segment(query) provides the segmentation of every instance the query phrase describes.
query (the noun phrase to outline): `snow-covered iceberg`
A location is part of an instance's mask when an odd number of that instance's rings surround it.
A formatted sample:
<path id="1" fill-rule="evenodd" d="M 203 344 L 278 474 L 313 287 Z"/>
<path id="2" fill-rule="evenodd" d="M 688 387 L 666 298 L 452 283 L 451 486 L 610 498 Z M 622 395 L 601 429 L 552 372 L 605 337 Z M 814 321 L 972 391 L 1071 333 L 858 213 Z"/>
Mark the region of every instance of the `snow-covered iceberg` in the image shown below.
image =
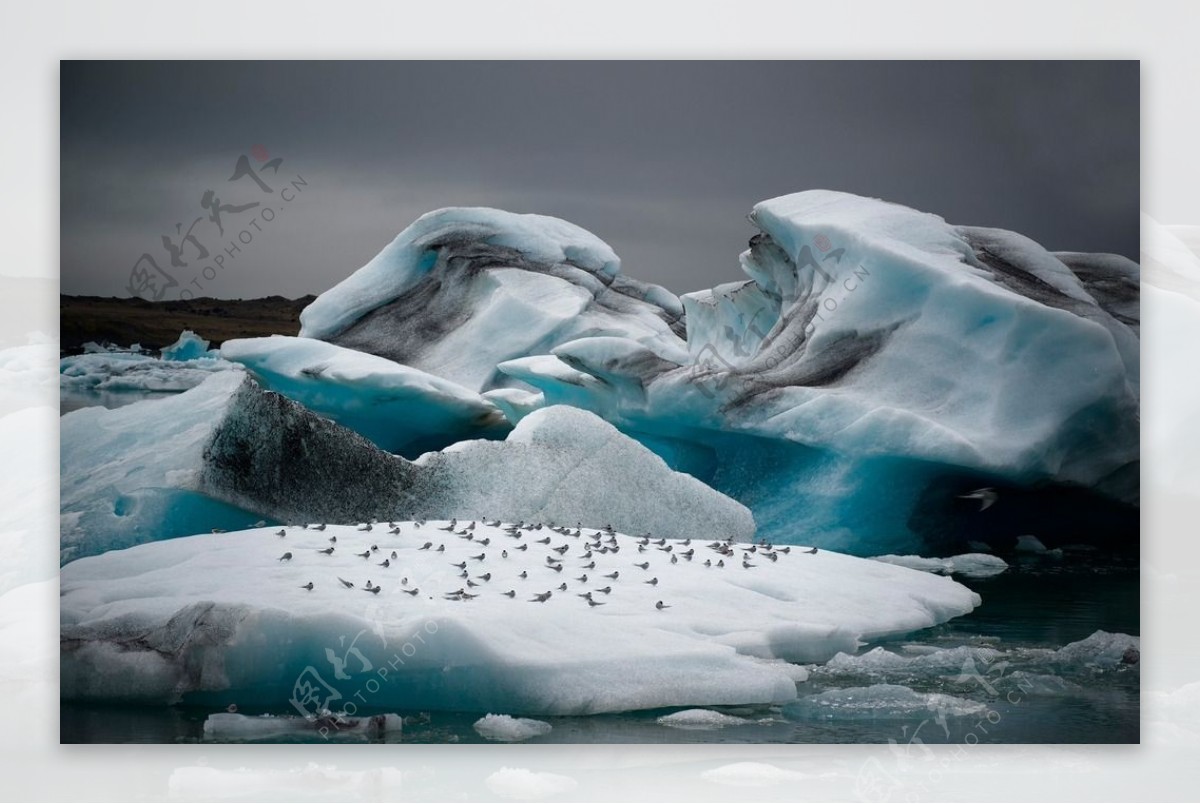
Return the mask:
<path id="1" fill-rule="evenodd" d="M 822 661 L 867 639 L 913 631 L 967 613 L 980 603 L 977 595 L 948 578 L 825 551 L 774 553 L 735 545 L 729 553 L 712 550 L 707 532 L 687 541 L 640 538 L 602 531 L 431 521 L 398 523 L 397 530 L 332 525 L 322 530 L 274 527 L 173 539 L 77 560 L 63 567 L 61 578 L 61 684 L 63 698 L 266 708 L 278 712 L 332 711 L 353 716 L 407 710 L 499 711 L 520 715 L 568 715 L 656 708 L 786 702 L 796 697 L 795 675 L 784 662 Z"/>
<path id="2" fill-rule="evenodd" d="M 610 524 L 620 530 L 671 538 L 729 538 L 745 542 L 755 535 L 755 522 L 748 509 L 689 475 L 672 470 L 658 455 L 594 414 L 567 406 L 555 406 L 537 411 L 524 418 L 503 442 L 475 440 L 422 456 L 415 464 L 427 473 L 423 486 L 427 496 L 411 504 L 438 517 L 484 515 L 516 520 L 570 524 L 581 522 L 594 527 Z"/>
<path id="3" fill-rule="evenodd" d="M 466 439 L 503 437 L 510 428 L 501 409 L 480 395 L 449 380 L 374 355 L 307 338 L 276 336 L 225 341 L 220 351 L 222 358 L 245 366 L 264 385 L 361 434 L 385 450 L 410 457 Z"/>
<path id="4" fill-rule="evenodd" d="M 613 249 L 594 235 L 566 221 L 539 215 L 522 215 L 486 208 L 450 208 L 427 213 L 403 231 L 370 262 L 309 305 L 302 313 L 300 336 L 325 340 L 436 374 L 478 392 L 512 383 L 495 368 L 504 360 L 549 352 L 555 345 L 583 336 L 611 334 L 634 339 L 665 357 L 681 360 L 686 356 L 679 299 L 665 289 L 624 277 Z"/>

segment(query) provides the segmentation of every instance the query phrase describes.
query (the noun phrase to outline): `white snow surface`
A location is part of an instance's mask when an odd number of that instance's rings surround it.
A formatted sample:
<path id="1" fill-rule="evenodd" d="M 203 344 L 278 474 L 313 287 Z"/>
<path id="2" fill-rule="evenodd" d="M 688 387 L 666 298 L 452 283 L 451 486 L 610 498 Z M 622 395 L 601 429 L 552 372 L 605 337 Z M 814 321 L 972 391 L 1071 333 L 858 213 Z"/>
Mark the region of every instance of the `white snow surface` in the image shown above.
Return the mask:
<path id="1" fill-rule="evenodd" d="M 346 701 L 371 678 L 371 705 L 380 711 L 455 709 L 538 715 L 586 714 L 650 708 L 775 703 L 792 700 L 797 693 L 792 675 L 764 657 L 811 663 L 854 648 L 861 640 L 928 627 L 973 610 L 980 597 L 947 578 L 830 552 L 780 554 L 775 563 L 749 553 L 751 568 L 742 568 L 742 548 L 719 569 L 705 539 L 644 544 L 627 535 L 560 534 L 547 528 L 515 531 L 477 522 L 469 539 L 432 520 L 423 526 L 399 522 L 400 533 L 332 525 L 321 531 L 289 527 L 282 538 L 271 528 L 178 538 L 77 560 L 63 567 L 61 576 L 62 692 L 64 699 L 285 706 L 310 670 Z M 479 598 L 447 599 L 459 588 Z M 599 607 L 578 596 L 589 592 Z"/>

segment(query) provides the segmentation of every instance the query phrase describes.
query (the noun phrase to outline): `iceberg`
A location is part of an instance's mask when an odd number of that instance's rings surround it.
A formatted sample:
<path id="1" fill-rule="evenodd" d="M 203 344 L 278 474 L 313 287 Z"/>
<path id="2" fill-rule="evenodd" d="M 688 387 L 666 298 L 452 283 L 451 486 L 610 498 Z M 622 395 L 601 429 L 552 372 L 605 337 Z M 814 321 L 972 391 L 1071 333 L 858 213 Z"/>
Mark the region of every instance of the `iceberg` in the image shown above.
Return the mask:
<path id="1" fill-rule="evenodd" d="M 707 532 L 689 540 L 653 540 L 616 533 L 493 523 L 398 522 L 397 531 L 331 525 L 323 530 L 271 527 L 159 541 L 72 561 L 61 572 L 61 688 L 64 699 L 251 708 L 279 713 L 333 710 L 351 717 L 395 711 L 491 711 L 523 716 L 572 715 L 660 708 L 783 703 L 796 698 L 794 676 L 766 658 L 797 662 L 823 661 L 866 640 L 928 627 L 971 611 L 980 601 L 975 593 L 948 578 L 835 553 L 780 552 L 774 562 L 740 547 L 729 557 L 710 548 Z"/>
<path id="2" fill-rule="evenodd" d="M 190 361 L 203 358 L 215 358 L 219 357 L 219 350 L 209 350 L 209 341 L 201 337 L 191 330 L 184 330 L 177 341 L 161 350 L 162 359 L 168 361 Z"/>
<path id="3" fill-rule="evenodd" d="M 740 260 L 747 279 L 676 298 L 664 290 L 623 278 L 613 250 L 592 234 L 557 219 L 482 209 L 443 209 L 421 217 L 371 262 L 305 308 L 301 335 L 382 356 L 485 393 L 513 424 L 542 407 L 570 405 L 597 413 L 671 463 L 750 507 L 762 535 L 776 541 L 804 541 L 865 554 L 950 549 L 969 524 L 982 542 L 1007 540 L 1042 515 L 1075 517 L 1062 530 L 1120 535 L 1135 527 L 1139 444 L 1138 265 L 1118 256 L 1049 252 L 1016 232 L 950 225 L 938 217 L 875 199 L 818 189 L 756 204 L 750 219 L 759 230 Z M 1000 490 L 999 502 L 984 516 L 961 497 L 985 484 Z"/>
<path id="4" fill-rule="evenodd" d="M 162 393 L 181 392 L 197 386 L 215 372 L 238 368 L 234 364 L 209 355 L 188 359 L 159 359 L 137 352 L 105 351 L 77 355 L 60 359 L 60 389 L 67 393 L 138 392 Z"/>
<path id="5" fill-rule="evenodd" d="M 810 191 L 759 203 L 750 218 L 760 230 L 741 259 L 749 280 L 685 296 L 688 360 L 661 353 L 649 356 L 608 335 L 561 343 L 549 352 L 501 363 L 499 369 L 542 393 L 546 404 L 572 404 L 595 411 L 752 509 L 762 534 L 779 541 L 796 538 L 863 553 L 935 546 L 970 524 L 987 539 L 1011 538 L 1012 530 L 1061 502 L 1061 488 L 1077 488 L 1070 510 L 1096 509 L 1077 530 L 1126 532 L 1136 526 L 1138 419 L 1139 366 L 1132 264 L 1113 256 L 1059 258 L 1014 232 L 949 225 L 939 218 L 886 202 L 836 192 Z M 960 497 L 985 484 L 1002 490 L 986 518 Z"/>
<path id="6" fill-rule="evenodd" d="M 398 488 L 408 487 L 414 472 L 409 464 L 379 449 L 362 437 L 274 393 L 264 391 L 242 371 L 213 373 L 204 383 L 178 396 L 135 403 L 115 410 L 91 406 L 61 416 L 60 485 L 61 560 L 214 529 L 239 529 L 257 521 L 331 520 L 391 515 Z"/>
<path id="7" fill-rule="evenodd" d="M 524 718 L 516 718 L 506 715 L 489 714 L 473 723 L 474 730 L 486 739 L 497 742 L 519 742 L 547 734 L 552 730 L 552 725 L 543 721 Z"/>
<path id="8" fill-rule="evenodd" d="M 563 220 L 539 215 L 521 215 L 487 208 L 448 208 L 423 215 L 356 273 L 321 295 L 302 312 L 300 336 L 325 340 L 432 373 L 479 392 L 512 384 L 496 367 L 500 362 L 548 352 L 554 345 L 586 335 L 616 335 L 636 340 L 671 360 L 685 357 L 680 300 L 664 288 L 625 278 L 613 249 L 594 235 Z"/>
<path id="9" fill-rule="evenodd" d="M 467 439 L 503 437 L 510 429 L 505 415 L 494 403 L 451 381 L 383 358 L 308 338 L 277 336 L 234 340 L 226 341 L 219 352 L 224 359 L 244 366 L 263 385 L 364 436 L 384 450 L 411 457 Z"/>
<path id="10" fill-rule="evenodd" d="M 533 522 L 584 523 L 595 528 L 608 523 L 619 530 L 671 538 L 720 538 L 747 541 L 755 536 L 755 522 L 749 510 L 689 475 L 674 471 L 657 455 L 593 413 L 567 406 L 558 405 L 535 411 L 521 421 L 503 442 L 472 440 L 421 456 L 414 464 L 426 473 L 425 498 L 411 502 L 417 509 L 439 518 L 485 515 Z"/>
<path id="11" fill-rule="evenodd" d="M 702 709 L 688 709 L 659 717 L 656 721 L 659 725 L 685 730 L 712 730 L 732 726 L 746 725 L 752 722 L 744 718 L 728 715 L 714 710 Z"/>
<path id="12" fill-rule="evenodd" d="M 584 522 L 671 537 L 706 533 L 712 538 L 747 540 L 755 535 L 754 519 L 746 508 L 690 476 L 671 470 L 661 458 L 594 414 L 560 405 L 538 411 L 523 420 L 504 441 L 468 440 L 410 461 L 386 452 L 357 433 L 273 391 L 264 391 L 250 375 L 238 371 L 217 373 L 201 385 L 176 397 L 136 403 L 118 409 L 88 408 L 65 414 L 61 420 L 61 560 L 214 529 L 236 531 L 258 521 L 347 523 L 406 518 L 501 517 L 511 521 Z M 401 381 L 420 388 L 419 379 L 401 372 Z"/>

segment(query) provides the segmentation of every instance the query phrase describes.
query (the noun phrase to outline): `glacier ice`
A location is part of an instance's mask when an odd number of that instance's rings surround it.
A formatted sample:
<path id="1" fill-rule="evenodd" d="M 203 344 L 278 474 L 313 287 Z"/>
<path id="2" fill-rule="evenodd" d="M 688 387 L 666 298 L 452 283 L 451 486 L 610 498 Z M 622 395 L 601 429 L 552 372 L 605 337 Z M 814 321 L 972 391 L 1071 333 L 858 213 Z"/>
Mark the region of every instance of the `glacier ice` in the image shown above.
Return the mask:
<path id="1" fill-rule="evenodd" d="M 263 390 L 251 376 L 238 371 L 216 373 L 200 386 L 175 397 L 137 403 L 119 409 L 87 408 L 66 414 L 61 421 L 61 557 L 62 561 L 145 542 L 218 529 L 237 530 L 261 519 L 282 522 L 350 522 L 411 517 L 501 517 L 511 521 L 584 522 L 665 536 L 751 539 L 755 526 L 749 510 L 690 476 L 671 470 L 658 456 L 591 412 L 559 406 L 539 410 L 522 421 L 504 441 L 464 440 L 443 451 L 426 453 L 413 462 L 387 453 L 357 433 L 277 393 Z M 400 381 L 418 389 L 422 378 L 402 374 Z M 341 364 L 346 378 L 363 363 Z"/>
<path id="2" fill-rule="evenodd" d="M 961 644 L 950 648 L 913 644 L 891 649 L 880 646 L 862 653 L 841 652 L 823 664 L 809 667 L 810 677 L 820 683 L 842 680 L 900 683 L 913 686 L 932 685 L 977 692 L 983 689 L 1020 690 L 1021 694 L 1050 695 L 1073 694 L 1079 690 L 1076 682 L 1094 686 L 1097 679 L 1118 680 L 1125 675 L 1137 673 L 1140 662 L 1140 639 L 1135 636 L 1097 631 L 1090 636 L 1057 649 L 1019 644 L 1008 645 L 988 637 L 980 644 Z"/>
<path id="3" fill-rule="evenodd" d="M 71 412 L 61 417 L 60 481 L 61 560 L 213 529 L 238 529 L 264 518 L 279 521 L 302 519 L 336 521 L 390 515 L 397 489 L 410 486 L 411 465 L 378 449 L 364 438 L 274 393 L 265 392 L 241 370 L 214 373 L 204 383 L 178 396 L 140 402 L 114 410 L 92 407 Z"/>
<path id="4" fill-rule="evenodd" d="M 732 556 L 723 568 L 702 560 L 721 557 L 701 539 L 667 542 L 676 557 L 693 548 L 694 559 L 672 562 L 656 542 L 640 554 L 635 536 L 515 529 L 478 523 L 467 540 L 440 521 L 399 524 L 399 533 L 330 525 L 325 531 L 288 527 L 282 539 L 272 527 L 154 542 L 70 562 L 61 572 L 61 686 L 64 699 L 254 707 L 291 712 L 294 701 L 357 716 L 373 711 L 439 710 L 504 712 L 516 715 L 563 715 L 674 707 L 780 703 L 796 698 L 794 677 L 763 657 L 798 662 L 822 661 L 865 640 L 927 627 L 971 611 L 980 601 L 976 594 L 948 578 L 830 552 L 780 554 L 774 563 L 758 557 L 748 569 Z M 444 545 L 444 552 L 421 549 L 425 542 Z M 478 599 L 446 594 L 461 588 Z M 577 596 L 589 591 L 598 607 Z M 469 566 L 470 588 L 459 566 Z M 561 573 L 548 558 L 564 562 Z M 552 593 L 543 604 L 533 596 Z"/>
<path id="5" fill-rule="evenodd" d="M 924 571 L 946 574 L 958 574 L 965 577 L 980 578 L 992 577 L 1004 572 L 1008 567 L 1008 563 L 998 556 L 981 553 L 967 553 L 945 558 L 928 558 L 917 556 L 903 556 L 893 555 L 873 556 L 874 560 Z"/>
<path id="6" fill-rule="evenodd" d="M 566 404 L 596 412 L 669 462 L 752 508 L 762 535 L 777 541 L 805 541 L 866 554 L 943 547 L 969 523 L 982 541 L 1009 539 L 1045 510 L 1069 508 L 1076 518 L 1060 530 L 1091 534 L 1135 527 L 1138 465 L 1138 266 L 1120 256 L 1049 252 L 1021 235 L 996 229 L 957 226 L 896 204 L 830 191 L 808 191 L 761 202 L 750 217 L 759 230 L 740 260 L 748 279 L 681 297 L 624 279 L 613 251 L 593 235 L 556 219 L 477 209 L 443 209 L 420 218 L 373 260 L 304 310 L 302 334 L 395 360 L 487 393 L 513 424 L 540 407 Z M 1000 502 L 984 517 L 958 496 L 983 484 L 1000 488 Z"/>
<path id="7" fill-rule="evenodd" d="M 433 517 L 484 515 L 537 522 L 582 523 L 594 527 L 610 524 L 620 530 L 671 538 L 731 538 L 745 541 L 755 536 L 755 522 L 747 509 L 691 476 L 672 470 L 660 457 L 591 412 L 560 405 L 538 410 L 523 419 L 504 441 L 469 441 L 420 457 L 415 464 L 427 473 L 425 499 L 412 502 Z"/>
<path id="8" fill-rule="evenodd" d="M 209 350 L 209 341 L 201 337 L 191 330 L 184 330 L 176 342 L 163 348 L 160 353 L 163 360 L 174 361 L 189 361 L 204 358 L 215 358 L 219 356 L 219 350 Z"/>
<path id="9" fill-rule="evenodd" d="M 703 709 L 689 709 L 676 712 L 657 718 L 656 722 L 664 726 L 686 730 L 710 730 L 733 726 L 745 725 L 751 722 L 747 719 L 730 715 L 713 710 Z"/>
<path id="10" fill-rule="evenodd" d="M 1095 670 L 1137 664 L 1140 660 L 1140 637 L 1097 631 L 1085 639 L 1070 643 L 1055 651 L 1050 658 L 1056 664 L 1075 669 Z"/>
<path id="11" fill-rule="evenodd" d="M 626 278 L 620 273 L 619 260 L 609 246 L 587 231 L 559 219 L 480 208 L 450 208 L 427 213 L 403 231 L 380 254 L 340 284 L 320 295 L 301 315 L 301 336 L 326 340 L 433 373 L 479 392 L 510 384 L 495 366 L 506 360 L 548 352 L 554 345 L 585 335 L 617 334 L 640 342 L 671 359 L 685 356 L 680 301 L 665 289 Z"/>
<path id="12" fill-rule="evenodd" d="M 782 711 L 786 717 L 798 720 L 911 718 L 914 714 L 927 713 L 931 716 L 948 717 L 960 717 L 983 714 L 988 710 L 987 704 L 940 693 L 919 692 L 904 686 L 891 684 L 879 684 L 866 687 L 855 687 L 830 690 L 801 698 L 784 706 Z"/>
<path id="13" fill-rule="evenodd" d="M 310 338 L 275 336 L 225 341 L 220 351 L 222 358 L 245 366 L 261 384 L 363 435 L 386 451 L 411 457 L 469 438 L 504 437 L 510 427 L 501 409 L 477 393 L 448 380 L 383 358 Z"/>
<path id="14" fill-rule="evenodd" d="M 193 358 L 158 359 L 135 351 L 103 351 L 65 357 L 60 360 L 60 387 L 65 392 L 93 393 L 110 392 L 181 392 L 197 386 L 214 372 L 235 369 L 235 365 L 211 354 Z"/>
<path id="15" fill-rule="evenodd" d="M 268 714 L 253 716 L 225 712 L 210 714 L 202 726 L 204 739 L 224 742 L 237 741 L 262 741 L 307 735 L 318 735 L 324 739 L 336 739 L 340 737 L 381 737 L 390 733 L 400 733 L 403 728 L 402 718 L 394 714 L 384 714 L 367 717 L 351 717 L 329 714 L 307 718 L 297 716 L 280 716 Z"/>
<path id="16" fill-rule="evenodd" d="M 508 715 L 489 714 L 473 723 L 474 730 L 486 739 L 498 742 L 519 742 L 547 734 L 552 730 L 552 726 L 547 722 L 525 718 L 514 718 Z"/>

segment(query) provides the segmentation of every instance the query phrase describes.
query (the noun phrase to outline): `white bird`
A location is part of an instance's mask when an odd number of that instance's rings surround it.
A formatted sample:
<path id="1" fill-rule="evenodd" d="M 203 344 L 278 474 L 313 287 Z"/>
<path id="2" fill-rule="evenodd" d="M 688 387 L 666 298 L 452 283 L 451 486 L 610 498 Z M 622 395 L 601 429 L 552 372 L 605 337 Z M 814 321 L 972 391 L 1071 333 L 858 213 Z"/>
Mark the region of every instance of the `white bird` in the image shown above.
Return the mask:
<path id="1" fill-rule="evenodd" d="M 980 511 L 986 510 L 997 501 L 999 495 L 992 487 L 984 487 L 963 495 L 959 495 L 959 499 L 971 499 L 980 501 Z"/>

